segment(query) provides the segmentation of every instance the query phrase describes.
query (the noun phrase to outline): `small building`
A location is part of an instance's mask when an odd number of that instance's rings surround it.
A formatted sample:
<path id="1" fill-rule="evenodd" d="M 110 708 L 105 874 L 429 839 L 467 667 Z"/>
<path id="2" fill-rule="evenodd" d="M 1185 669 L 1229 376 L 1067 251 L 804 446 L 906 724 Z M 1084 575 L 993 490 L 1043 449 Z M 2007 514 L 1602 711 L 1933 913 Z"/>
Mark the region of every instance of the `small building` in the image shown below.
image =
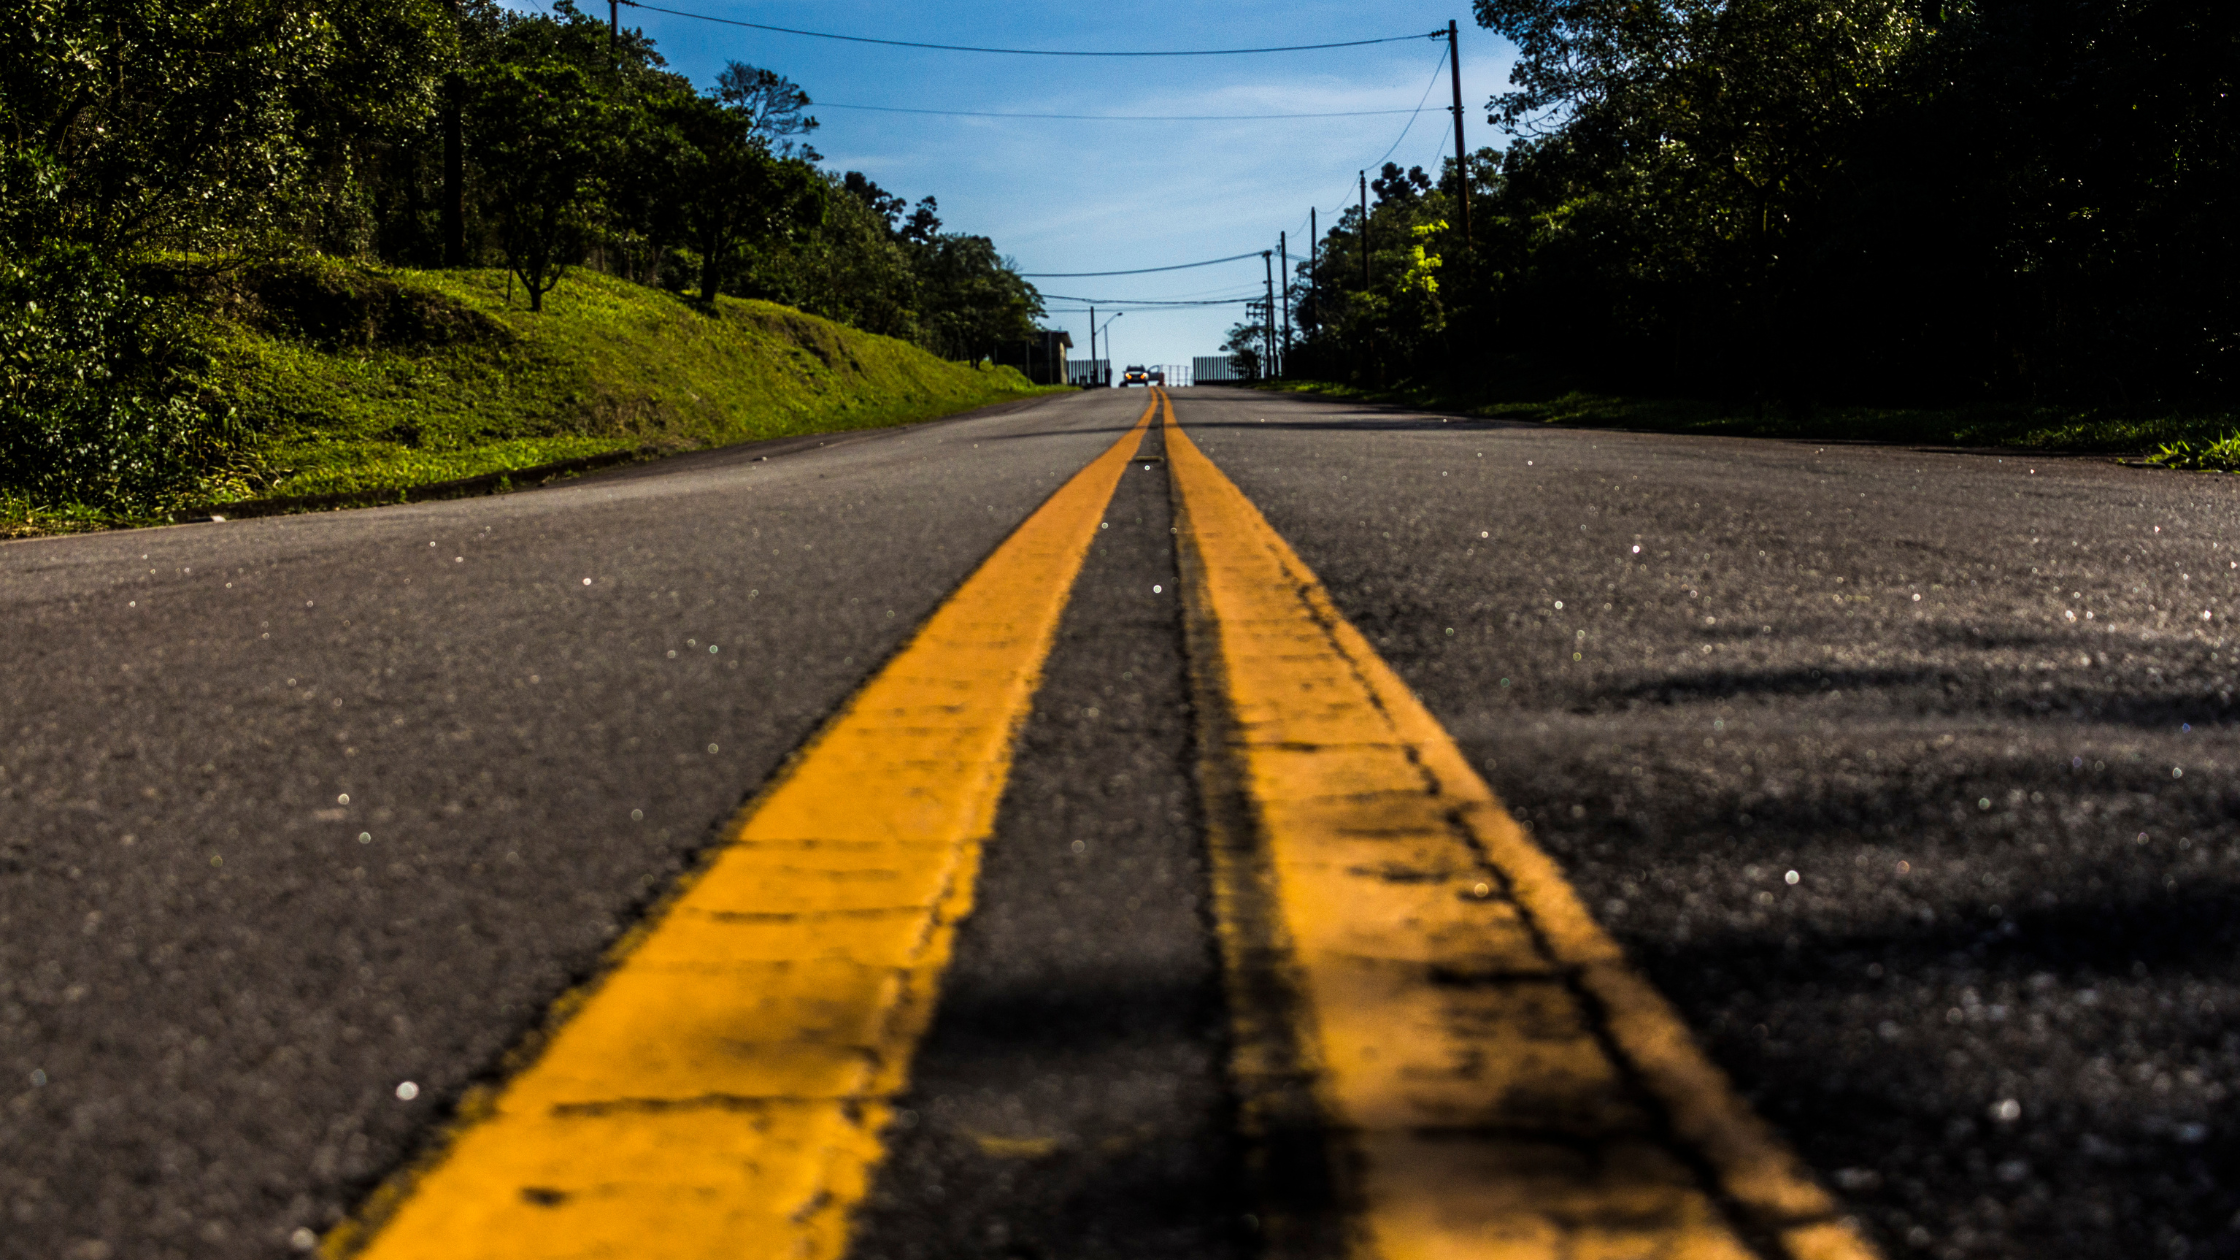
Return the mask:
<path id="1" fill-rule="evenodd" d="M 1015 367 L 1033 383 L 1043 385 L 1068 385 L 1068 353 L 1073 345 L 1070 334 L 1063 330 L 1038 329 L 1033 338 L 999 344 L 995 358 L 997 365 Z"/>

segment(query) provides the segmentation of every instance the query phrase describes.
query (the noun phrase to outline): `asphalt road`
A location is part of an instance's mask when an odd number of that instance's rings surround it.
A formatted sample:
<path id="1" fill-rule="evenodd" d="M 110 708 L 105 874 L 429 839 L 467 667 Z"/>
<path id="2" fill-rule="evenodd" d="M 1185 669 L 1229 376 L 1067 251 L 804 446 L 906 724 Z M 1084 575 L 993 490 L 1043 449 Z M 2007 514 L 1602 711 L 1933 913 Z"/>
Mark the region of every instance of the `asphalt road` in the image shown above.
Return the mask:
<path id="1" fill-rule="evenodd" d="M 1890 1256 L 2240 1256 L 2240 838 L 2231 621 L 2240 608 L 2240 482 L 2067 460 L 1520 428 L 1197 390 L 1177 394 L 1181 421 L 1318 573 L 1344 611 L 1407 678 L 1757 1106 L 1852 1206 Z"/>
<path id="2" fill-rule="evenodd" d="M 1206 389 L 1176 391 L 1178 415 L 1441 719 L 1750 1098 L 1894 1256 L 2240 1257 L 2240 857 L 2227 614 L 2240 599 L 2239 484 L 2094 462 L 1534 429 Z M 936 425 L 702 455 L 500 498 L 0 545 L 0 1255 L 38 1257 L 284 1256 L 398 1166 L 757 786 L 1025 515 L 1136 419 L 1141 393 L 1081 394 Z M 1229 1109 L 1162 465 L 1124 479 L 1060 631 L 911 1097 L 863 1216 L 859 1257 L 1252 1255 Z"/>
<path id="3" fill-rule="evenodd" d="M 431 1124 L 516 1041 L 755 788 L 1024 516 L 1136 419 L 1142 398 L 1070 396 L 1025 411 L 784 446 L 721 452 L 515 496 L 0 545 L 0 966 L 1 1254 L 31 1258 L 285 1255 L 295 1230 L 323 1228 L 428 1139 Z"/>
<path id="4" fill-rule="evenodd" d="M 1210 895 L 1190 764 L 1192 725 L 1165 468 L 1139 459 L 1118 488 L 1062 623 L 979 876 L 979 907 L 962 929 L 934 1028 L 918 1049 L 904 1127 L 879 1173 L 851 1254 L 858 1260 L 930 1260 L 969 1256 L 1082 1260 L 1243 1260 L 1249 1238 L 1222 1055 L 1226 1040 L 1218 963 L 1206 925 Z M 1155 430 L 1138 454 L 1156 455 L 1162 445 Z"/>

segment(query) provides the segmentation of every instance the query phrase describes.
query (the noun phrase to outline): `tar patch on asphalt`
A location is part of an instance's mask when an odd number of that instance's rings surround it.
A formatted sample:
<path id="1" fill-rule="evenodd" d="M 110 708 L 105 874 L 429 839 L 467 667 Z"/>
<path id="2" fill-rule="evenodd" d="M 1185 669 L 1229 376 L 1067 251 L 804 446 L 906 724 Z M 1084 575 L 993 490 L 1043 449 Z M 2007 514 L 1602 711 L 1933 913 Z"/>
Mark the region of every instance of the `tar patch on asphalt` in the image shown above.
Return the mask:
<path id="1" fill-rule="evenodd" d="M 1192 728 L 1166 470 L 1162 461 L 1131 461 L 1079 579 L 1026 727 L 980 875 L 975 910 L 961 927 L 932 1030 L 923 1042 L 849 1253 L 857 1260 L 934 1260 L 949 1257 L 1212 1260 L 1248 1254 L 1240 1148 L 1224 1068 L 1227 1050 L 1220 970 L 1209 922 L 1209 885 L 1194 786 Z M 1162 453 L 1155 430 L 1140 455 Z"/>

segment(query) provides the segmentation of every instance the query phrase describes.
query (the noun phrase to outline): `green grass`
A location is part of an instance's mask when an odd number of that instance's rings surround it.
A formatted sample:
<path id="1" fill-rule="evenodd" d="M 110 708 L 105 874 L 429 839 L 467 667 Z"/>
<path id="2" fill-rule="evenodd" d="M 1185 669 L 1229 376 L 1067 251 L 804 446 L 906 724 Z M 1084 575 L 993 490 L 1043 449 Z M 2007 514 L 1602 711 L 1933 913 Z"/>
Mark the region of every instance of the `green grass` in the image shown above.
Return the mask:
<path id="1" fill-rule="evenodd" d="M 263 433 L 231 498 L 334 494 L 397 489 L 630 449 L 684 450 L 773 437 L 907 423 L 1041 392 L 1012 369 L 983 369 L 942 360 L 910 344 L 861 332 L 772 303 L 721 298 L 711 312 L 670 293 L 582 270 L 571 275 L 533 315 L 519 298 L 510 302 L 503 272 L 364 272 L 458 309 L 467 332 L 439 341 L 339 345 L 233 324 L 229 360 L 238 366 L 244 402 Z"/>
<path id="2" fill-rule="evenodd" d="M 2212 440 L 2190 441 L 2183 440 L 2166 443 L 2142 462 L 2180 469 L 2206 471 L 2240 472 L 2240 431 Z"/>
<path id="3" fill-rule="evenodd" d="M 1759 437 L 2142 455 L 2173 467 L 2240 468 L 2240 441 L 2228 436 L 2240 422 L 2231 411 L 2184 413 L 2144 408 L 2068 408 L 2018 405 L 1939 408 L 1818 406 L 1802 409 L 1758 408 L 1692 400 L 1643 398 L 1573 391 L 1541 399 L 1511 400 L 1430 388 L 1406 388 L 1375 392 L 1333 382 L 1277 381 L 1255 386 L 1272 391 L 1395 403 L 1424 409 L 1561 426 Z M 2154 454 L 2158 447 L 2199 453 L 2183 456 L 2203 461 L 2188 463 Z"/>
<path id="4" fill-rule="evenodd" d="M 109 514 L 75 504 L 46 504 L 15 491 L 0 487 L 0 540 L 55 534 L 83 532 L 113 527 L 121 522 Z"/>
<path id="5" fill-rule="evenodd" d="M 917 347 L 766 302 L 720 298 L 712 310 L 675 295 L 585 270 L 573 271 L 533 314 L 500 271 L 422 272 L 304 258 L 274 263 L 182 263 L 179 290 L 207 310 L 221 371 L 216 386 L 246 423 L 249 440 L 202 480 L 201 501 L 213 507 L 296 497 L 380 497 L 434 484 L 619 452 L 666 453 L 775 437 L 903 424 L 1046 392 L 1013 370 L 947 362 Z M 0 489 L 0 537 L 147 523 L 68 504 L 38 503 Z"/>

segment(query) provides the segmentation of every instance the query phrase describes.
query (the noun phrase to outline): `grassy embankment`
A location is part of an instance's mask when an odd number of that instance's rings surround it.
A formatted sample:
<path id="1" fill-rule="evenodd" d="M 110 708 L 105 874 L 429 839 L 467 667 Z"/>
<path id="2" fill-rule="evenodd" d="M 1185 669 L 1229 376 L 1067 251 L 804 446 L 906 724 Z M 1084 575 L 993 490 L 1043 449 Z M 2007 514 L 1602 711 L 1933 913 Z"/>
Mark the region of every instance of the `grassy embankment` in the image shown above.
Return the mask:
<path id="1" fill-rule="evenodd" d="M 1428 388 L 1376 391 L 1333 382 L 1275 381 L 1255 386 L 1265 390 L 1397 404 L 1430 410 L 1560 426 L 1717 435 L 2098 453 L 2129 456 L 2170 467 L 2240 471 L 2240 413 L 2221 411 L 2182 413 L 2143 407 L 2058 408 L 2016 405 L 1945 409 L 1830 406 L 1787 410 L 1699 401 L 1616 396 L 1584 392 L 1515 391 L 1525 397 L 1507 399 Z"/>
<path id="2" fill-rule="evenodd" d="M 182 282 L 208 317 L 221 391 L 243 422 L 244 443 L 202 483 L 201 506 L 240 512 L 401 499 L 446 483 L 518 472 L 533 480 L 573 464 L 718 446 L 756 439 L 908 423 L 1045 392 L 1011 369 L 985 369 L 943 360 L 911 344 L 863 332 L 768 302 L 720 298 L 712 311 L 672 294 L 588 271 L 574 272 L 533 315 L 500 271 L 420 272 L 316 260 L 239 266 Z M 178 517 L 177 511 L 144 519 L 16 500 L 0 513 L 1 536 L 145 523 Z"/>

